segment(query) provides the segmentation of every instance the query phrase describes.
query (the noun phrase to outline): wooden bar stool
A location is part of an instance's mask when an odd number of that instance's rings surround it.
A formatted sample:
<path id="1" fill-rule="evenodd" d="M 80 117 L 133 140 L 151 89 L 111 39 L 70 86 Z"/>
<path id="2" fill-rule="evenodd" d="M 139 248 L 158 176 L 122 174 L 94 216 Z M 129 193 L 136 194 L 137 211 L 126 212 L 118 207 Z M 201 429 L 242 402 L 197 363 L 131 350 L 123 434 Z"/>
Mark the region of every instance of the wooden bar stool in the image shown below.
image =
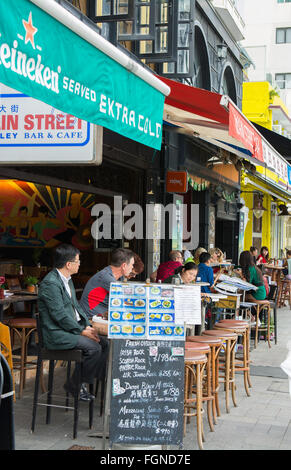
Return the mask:
<path id="1" fill-rule="evenodd" d="M 23 393 L 23 389 L 25 388 L 26 374 L 26 370 L 31 369 L 33 366 L 36 370 L 36 363 L 31 361 L 27 361 L 27 349 L 29 338 L 32 332 L 36 331 L 37 326 L 35 319 L 23 317 L 24 318 L 18 318 L 10 319 L 7 323 L 11 330 L 12 334 L 12 350 L 14 343 L 14 334 L 16 334 L 20 340 L 21 346 L 20 359 L 15 359 L 13 356 L 13 368 L 20 370 L 20 376 L 19 391 L 18 396 L 21 400 Z"/>
<path id="2" fill-rule="evenodd" d="M 211 351 L 210 354 L 210 361 L 211 383 L 211 392 L 215 399 L 212 402 L 212 411 L 214 424 L 217 424 L 217 416 L 220 416 L 219 402 L 218 398 L 219 386 L 219 379 L 218 381 L 219 373 L 219 363 L 218 358 L 220 350 L 222 346 L 222 340 L 218 338 L 214 338 L 203 336 L 189 336 L 186 338 L 187 342 L 194 342 L 195 344 L 199 343 L 208 345 Z"/>
<path id="3" fill-rule="evenodd" d="M 207 364 L 205 368 L 205 374 L 203 378 L 202 385 L 202 403 L 207 402 L 207 415 L 209 426 L 211 431 L 214 432 L 213 420 L 212 415 L 212 403 L 214 399 L 214 395 L 212 394 L 211 377 L 211 351 L 210 346 L 206 343 L 201 343 L 189 342 L 185 341 L 185 350 L 189 351 L 198 352 L 206 355 L 207 359 Z"/>
<path id="4" fill-rule="evenodd" d="M 249 373 L 250 369 L 249 365 L 250 361 L 249 354 L 249 331 L 250 327 L 248 322 L 241 321 L 237 320 L 223 320 L 216 323 L 214 329 L 220 330 L 221 329 L 232 332 L 236 334 L 242 338 L 242 343 L 243 351 L 242 358 L 238 358 L 238 354 L 235 354 L 235 372 L 239 371 L 243 371 L 244 375 L 244 385 L 247 396 L 250 396 L 249 387 L 251 387 L 250 377 Z"/>
<path id="5" fill-rule="evenodd" d="M 259 333 L 262 332 L 268 333 L 267 334 L 268 345 L 270 349 L 271 348 L 270 337 L 270 313 L 271 309 L 270 306 L 270 302 L 266 300 L 257 303 L 256 314 L 255 336 L 254 344 L 254 348 L 256 348 L 258 343 L 259 337 Z M 259 322 L 261 313 L 266 319 L 267 316 L 267 325 L 263 326 L 259 326 Z"/>
<path id="6" fill-rule="evenodd" d="M 232 392 L 232 399 L 234 406 L 237 406 L 236 402 L 235 393 L 235 366 L 234 349 L 237 342 L 238 336 L 234 333 L 226 331 L 212 330 L 208 330 L 202 333 L 203 335 L 208 336 L 219 338 L 223 341 L 221 351 L 224 350 L 224 359 L 222 362 L 222 355 L 219 356 L 219 368 L 223 371 L 223 375 L 219 377 L 225 386 L 225 398 L 226 410 L 228 414 L 230 412 L 229 401 L 229 393 L 230 387 Z"/>
<path id="7" fill-rule="evenodd" d="M 290 280 L 285 279 L 281 281 L 281 285 L 279 303 L 279 307 L 284 307 L 285 301 L 289 302 L 289 306 L 291 309 L 291 280 Z"/>
<path id="8" fill-rule="evenodd" d="M 185 380 L 184 387 L 184 436 L 186 432 L 186 422 L 188 417 L 196 416 L 197 438 L 199 447 L 202 451 L 204 438 L 203 431 L 203 423 L 202 416 L 204 412 L 202 400 L 202 378 L 207 362 L 207 358 L 205 354 L 194 352 L 186 349 L 184 359 Z M 193 385 L 197 385 L 194 389 Z"/>

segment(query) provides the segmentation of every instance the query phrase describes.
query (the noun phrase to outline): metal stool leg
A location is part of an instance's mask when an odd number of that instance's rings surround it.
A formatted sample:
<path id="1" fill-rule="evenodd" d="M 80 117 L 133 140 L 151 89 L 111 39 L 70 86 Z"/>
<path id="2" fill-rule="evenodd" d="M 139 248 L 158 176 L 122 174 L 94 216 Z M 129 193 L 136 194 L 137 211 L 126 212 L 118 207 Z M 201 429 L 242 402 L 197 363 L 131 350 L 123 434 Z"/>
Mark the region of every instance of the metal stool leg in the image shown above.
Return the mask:
<path id="1" fill-rule="evenodd" d="M 50 422 L 51 410 L 51 398 L 53 386 L 54 368 L 54 360 L 50 360 L 49 365 L 49 370 L 48 385 L 47 404 L 46 423 L 47 424 L 51 423 Z"/>
<path id="2" fill-rule="evenodd" d="M 77 436 L 78 417 L 79 409 L 79 395 L 81 384 L 81 364 L 77 363 L 75 366 L 77 381 L 78 386 L 76 388 L 74 392 L 74 417 L 73 434 L 73 438 L 74 440 Z"/>
<path id="3" fill-rule="evenodd" d="M 38 356 L 37 364 L 37 368 L 36 375 L 34 392 L 33 407 L 32 423 L 31 428 L 31 432 L 34 432 L 35 426 L 36 417 L 37 407 L 38 397 L 39 387 L 40 377 L 42 369 L 42 360 L 40 356 Z"/>

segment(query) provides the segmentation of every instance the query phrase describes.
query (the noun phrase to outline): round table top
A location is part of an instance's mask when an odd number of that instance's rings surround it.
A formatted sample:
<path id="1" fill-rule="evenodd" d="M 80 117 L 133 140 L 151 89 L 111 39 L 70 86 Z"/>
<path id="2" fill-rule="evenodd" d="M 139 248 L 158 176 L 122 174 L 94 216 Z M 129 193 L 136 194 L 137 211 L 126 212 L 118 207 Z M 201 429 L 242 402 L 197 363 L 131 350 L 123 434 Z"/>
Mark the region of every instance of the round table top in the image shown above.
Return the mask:
<path id="1" fill-rule="evenodd" d="M 282 270 L 286 268 L 286 266 L 281 266 L 269 264 L 263 264 L 262 266 L 267 268 L 270 269 L 275 269 Z"/>

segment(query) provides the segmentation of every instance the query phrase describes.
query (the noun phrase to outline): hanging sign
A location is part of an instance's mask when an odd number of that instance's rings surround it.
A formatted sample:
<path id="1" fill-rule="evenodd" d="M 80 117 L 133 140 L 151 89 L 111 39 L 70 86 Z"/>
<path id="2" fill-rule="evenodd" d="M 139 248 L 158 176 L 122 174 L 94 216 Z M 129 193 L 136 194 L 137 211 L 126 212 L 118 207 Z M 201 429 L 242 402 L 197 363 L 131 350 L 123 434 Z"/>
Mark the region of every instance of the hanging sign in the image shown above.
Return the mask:
<path id="1" fill-rule="evenodd" d="M 9 2 L 0 2 L 0 82 L 48 104 L 57 109 L 83 120 L 102 126 L 138 142 L 157 149 L 161 148 L 164 96 L 161 92 L 127 69 L 57 20 L 28 0 L 9 0 Z M 53 4 L 52 8 L 62 8 L 53 2 L 41 2 L 45 5 Z M 71 14 L 65 11 L 66 16 Z"/>
<path id="2" fill-rule="evenodd" d="M 168 170 L 167 172 L 166 179 L 166 191 L 170 193 L 186 193 L 188 190 L 188 175 L 187 171 L 172 171 Z"/>
<path id="3" fill-rule="evenodd" d="M 58 163 L 65 164 L 79 163 L 88 164 L 102 164 L 102 158 L 103 128 L 87 122 L 68 114 L 62 112 L 40 101 L 0 84 L 0 164 L 30 164 L 54 164 Z"/>
<path id="4" fill-rule="evenodd" d="M 230 102 L 229 105 L 229 135 L 233 137 L 242 143 L 247 149 L 251 151 L 253 158 L 254 158 L 262 162 L 264 161 L 262 142 L 262 138 L 258 133 L 244 117 Z"/>

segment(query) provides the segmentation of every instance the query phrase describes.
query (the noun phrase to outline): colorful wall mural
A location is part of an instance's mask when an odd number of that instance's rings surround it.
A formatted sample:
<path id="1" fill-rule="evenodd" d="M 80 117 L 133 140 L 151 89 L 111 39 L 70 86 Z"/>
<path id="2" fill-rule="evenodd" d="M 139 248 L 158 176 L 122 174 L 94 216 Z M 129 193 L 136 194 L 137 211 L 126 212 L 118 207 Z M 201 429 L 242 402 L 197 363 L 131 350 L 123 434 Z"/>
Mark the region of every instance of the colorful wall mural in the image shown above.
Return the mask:
<path id="1" fill-rule="evenodd" d="M 91 208 L 95 203 L 96 196 L 88 193 L 79 193 L 66 189 L 27 182 L 14 180 L 0 180 L 0 246 L 41 247 L 52 248 L 61 243 L 71 243 L 81 250 L 90 249 L 93 245 L 93 240 L 91 236 Z"/>

